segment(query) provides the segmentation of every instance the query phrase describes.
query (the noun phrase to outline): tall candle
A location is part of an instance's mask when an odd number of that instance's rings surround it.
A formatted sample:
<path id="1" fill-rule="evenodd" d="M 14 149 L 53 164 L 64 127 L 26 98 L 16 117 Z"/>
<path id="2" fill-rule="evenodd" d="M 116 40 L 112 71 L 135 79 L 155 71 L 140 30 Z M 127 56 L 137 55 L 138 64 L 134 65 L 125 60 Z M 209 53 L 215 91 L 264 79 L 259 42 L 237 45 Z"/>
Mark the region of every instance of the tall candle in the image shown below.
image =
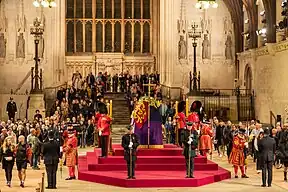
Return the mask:
<path id="1" fill-rule="evenodd" d="M 188 116 L 189 110 L 189 101 L 187 97 L 186 102 L 186 116 Z"/>
<path id="2" fill-rule="evenodd" d="M 110 116 L 112 119 L 112 100 L 110 100 L 110 107 L 109 105 L 110 109 L 109 112 L 110 110 Z"/>

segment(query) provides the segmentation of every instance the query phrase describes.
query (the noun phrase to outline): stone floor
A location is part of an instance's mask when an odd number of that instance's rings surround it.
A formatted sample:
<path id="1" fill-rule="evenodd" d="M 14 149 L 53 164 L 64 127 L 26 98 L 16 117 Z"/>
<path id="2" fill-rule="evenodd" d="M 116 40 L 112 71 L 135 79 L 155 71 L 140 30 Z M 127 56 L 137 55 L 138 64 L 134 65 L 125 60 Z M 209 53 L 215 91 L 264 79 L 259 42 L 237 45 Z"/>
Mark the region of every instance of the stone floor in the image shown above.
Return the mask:
<path id="1" fill-rule="evenodd" d="M 288 183 L 285 183 L 282 181 L 283 177 L 283 170 L 274 170 L 274 176 L 273 181 L 272 188 L 264 188 L 260 187 L 261 183 L 261 175 L 257 175 L 255 168 L 255 164 L 249 159 L 248 174 L 250 178 L 246 179 L 232 179 L 212 184 L 197 188 L 188 188 L 184 191 L 202 192 L 206 191 L 221 192 L 239 192 L 245 191 L 262 192 L 266 191 L 273 192 L 281 192 L 288 191 Z M 92 183 L 81 181 L 73 180 L 75 181 L 64 181 L 66 174 L 67 176 L 67 171 L 64 167 L 63 173 L 63 177 L 58 173 L 58 190 L 44 190 L 54 192 L 54 191 L 61 192 L 81 192 L 84 190 L 87 192 L 97 191 L 118 192 L 152 192 L 156 191 L 163 192 L 179 192 L 184 190 L 183 188 L 170 188 L 168 189 L 164 188 L 158 189 L 154 188 L 150 189 L 142 188 L 144 189 L 130 189 L 115 187 Z M 0 173 L 0 192 L 34 192 L 37 185 L 41 180 L 41 175 L 45 168 L 41 166 L 41 170 L 37 171 L 31 170 L 31 167 L 27 171 L 27 176 L 26 187 L 23 189 L 19 187 L 19 183 L 17 178 L 17 174 L 16 170 L 13 171 L 13 175 L 12 188 L 5 187 L 5 179 L 4 172 L 1 168 Z M 213 160 L 218 163 L 223 167 L 232 171 L 232 167 L 227 162 L 225 157 L 220 158 L 214 155 Z M 85 153 L 85 151 L 93 149 L 80 149 L 80 155 Z"/>

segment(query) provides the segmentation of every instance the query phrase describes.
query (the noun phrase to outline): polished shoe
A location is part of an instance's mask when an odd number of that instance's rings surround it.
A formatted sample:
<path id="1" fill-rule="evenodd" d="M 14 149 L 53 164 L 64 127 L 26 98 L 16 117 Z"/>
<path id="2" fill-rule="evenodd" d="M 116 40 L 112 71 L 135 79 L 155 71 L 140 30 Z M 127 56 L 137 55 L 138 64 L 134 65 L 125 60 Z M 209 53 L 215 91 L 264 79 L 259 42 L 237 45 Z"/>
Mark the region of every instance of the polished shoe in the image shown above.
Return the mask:
<path id="1" fill-rule="evenodd" d="M 49 186 L 47 187 L 45 188 L 47 189 L 53 189 L 53 187 Z"/>
<path id="2" fill-rule="evenodd" d="M 69 177 L 64 180 L 72 180 L 74 178 L 71 177 Z"/>
<path id="3" fill-rule="evenodd" d="M 132 177 L 128 177 L 125 179 L 132 179 Z"/>
<path id="4" fill-rule="evenodd" d="M 261 185 L 261 187 L 266 187 L 266 185 Z"/>
<path id="5" fill-rule="evenodd" d="M 70 177 L 72 179 L 70 180 L 75 180 L 76 178 L 76 176 Z"/>
<path id="6" fill-rule="evenodd" d="M 238 175 L 235 175 L 235 178 L 238 178 Z"/>
<path id="7" fill-rule="evenodd" d="M 135 175 L 134 177 L 133 175 L 132 179 L 136 179 Z"/>
<path id="8" fill-rule="evenodd" d="M 20 187 L 24 188 L 24 182 L 21 182 Z"/>
<path id="9" fill-rule="evenodd" d="M 55 186 L 53 187 L 51 188 L 53 189 L 57 189 L 57 187 Z"/>
<path id="10" fill-rule="evenodd" d="M 268 187 L 273 187 L 270 185 L 268 185 Z"/>

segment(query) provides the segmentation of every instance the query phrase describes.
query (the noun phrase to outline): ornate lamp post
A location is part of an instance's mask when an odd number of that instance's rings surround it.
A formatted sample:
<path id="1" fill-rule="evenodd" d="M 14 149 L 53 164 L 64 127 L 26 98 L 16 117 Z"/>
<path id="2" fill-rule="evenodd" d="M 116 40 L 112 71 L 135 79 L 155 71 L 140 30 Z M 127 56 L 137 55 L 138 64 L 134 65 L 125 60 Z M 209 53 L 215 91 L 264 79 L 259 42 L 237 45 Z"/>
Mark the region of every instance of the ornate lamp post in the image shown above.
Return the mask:
<path id="1" fill-rule="evenodd" d="M 32 81 L 31 84 L 31 93 L 42 93 L 42 71 L 40 68 L 40 76 L 39 73 L 39 61 L 40 61 L 38 53 L 38 48 L 39 42 L 43 34 L 44 30 L 43 26 L 40 21 L 37 17 L 34 21 L 34 22 L 30 29 L 30 34 L 34 36 L 35 50 L 35 56 L 34 58 L 35 62 L 35 66 L 34 68 L 32 67 L 31 71 L 33 72 L 33 68 L 34 69 L 34 74 L 32 73 L 31 74 Z"/>
<path id="2" fill-rule="evenodd" d="M 198 1 L 195 5 L 196 8 L 199 9 L 209 9 L 210 7 L 214 8 L 218 8 L 218 2 L 217 4 L 216 0 L 198 0 Z"/>
<path id="3" fill-rule="evenodd" d="M 51 7 L 56 7 L 57 5 L 55 1 L 56 0 L 35 0 L 33 3 L 34 6 L 37 7 L 42 7 L 40 6 L 47 8 L 45 7 L 53 8 Z"/>
<path id="4" fill-rule="evenodd" d="M 192 91 L 196 92 L 197 90 L 197 80 L 198 82 L 197 75 L 197 68 L 196 55 L 197 41 L 201 36 L 201 32 L 198 31 L 198 25 L 195 24 L 197 23 L 193 23 L 190 30 L 188 30 L 188 34 L 189 38 L 192 38 L 192 45 L 194 50 L 194 54 L 193 71 L 193 76 L 192 76 L 190 71 L 190 93 L 192 93 Z M 192 81 L 193 83 L 193 88 L 192 85 Z"/>

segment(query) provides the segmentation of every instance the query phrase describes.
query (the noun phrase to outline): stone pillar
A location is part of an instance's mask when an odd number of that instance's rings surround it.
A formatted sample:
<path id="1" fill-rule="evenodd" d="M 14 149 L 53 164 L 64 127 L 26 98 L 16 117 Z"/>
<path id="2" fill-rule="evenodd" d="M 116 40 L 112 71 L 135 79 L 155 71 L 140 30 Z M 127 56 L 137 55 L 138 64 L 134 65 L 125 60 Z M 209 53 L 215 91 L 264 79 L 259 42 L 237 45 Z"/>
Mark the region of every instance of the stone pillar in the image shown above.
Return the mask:
<path id="1" fill-rule="evenodd" d="M 177 52 L 178 44 L 177 21 L 179 14 L 181 1 L 169 0 L 161 0 L 160 9 L 161 9 L 160 18 L 161 24 L 160 31 L 161 29 L 160 44 L 160 61 L 161 77 L 165 76 L 161 81 L 165 88 L 164 92 L 169 93 L 172 99 L 180 96 L 180 88 L 181 86 L 177 78 L 181 78 L 180 70 L 180 66 L 177 66 L 177 56 L 178 50 Z"/>
<path id="2" fill-rule="evenodd" d="M 28 111 L 28 120 L 32 121 L 33 119 L 34 121 L 34 117 L 36 110 L 39 110 L 44 120 L 45 116 L 45 109 L 44 94 L 30 94 L 29 104 Z"/>

